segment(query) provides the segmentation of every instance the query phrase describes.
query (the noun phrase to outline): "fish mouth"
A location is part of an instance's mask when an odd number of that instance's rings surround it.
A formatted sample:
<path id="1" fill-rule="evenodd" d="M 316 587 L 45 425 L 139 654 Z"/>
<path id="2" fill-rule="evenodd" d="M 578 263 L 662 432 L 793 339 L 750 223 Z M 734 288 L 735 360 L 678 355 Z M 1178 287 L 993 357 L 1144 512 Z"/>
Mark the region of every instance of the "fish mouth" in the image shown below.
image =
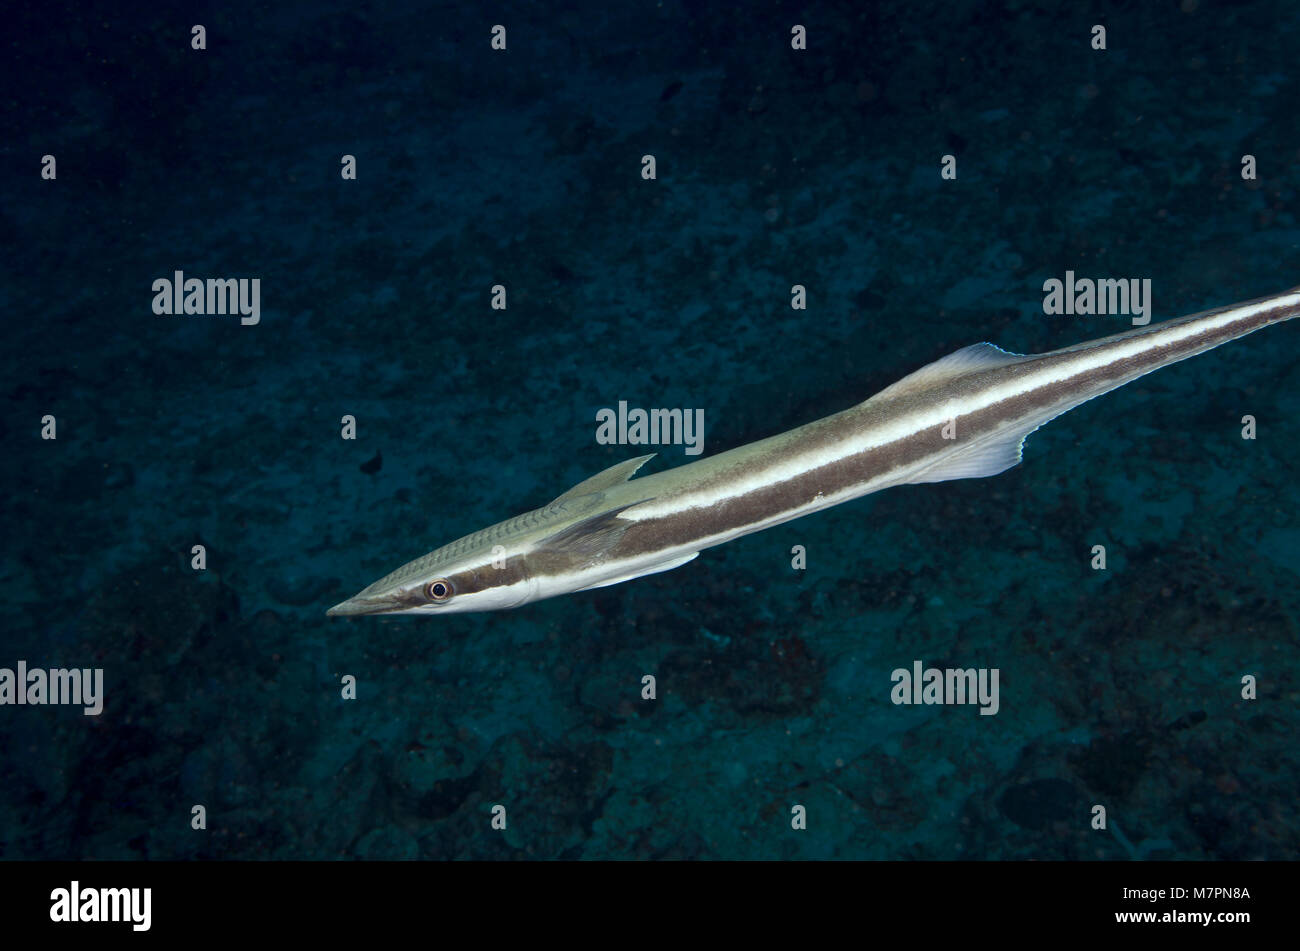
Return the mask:
<path id="1" fill-rule="evenodd" d="M 390 613 L 402 610 L 408 606 L 404 599 L 393 595 L 364 597 L 359 595 L 339 603 L 326 611 L 327 616 L 359 616 Z"/>

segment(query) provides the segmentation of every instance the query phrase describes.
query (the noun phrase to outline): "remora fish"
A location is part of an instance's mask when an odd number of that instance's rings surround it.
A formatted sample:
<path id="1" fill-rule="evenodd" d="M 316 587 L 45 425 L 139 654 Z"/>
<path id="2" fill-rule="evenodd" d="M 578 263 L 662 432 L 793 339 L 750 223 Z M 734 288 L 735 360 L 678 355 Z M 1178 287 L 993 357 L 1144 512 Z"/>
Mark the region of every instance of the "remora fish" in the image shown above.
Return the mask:
<path id="1" fill-rule="evenodd" d="M 573 487 L 546 506 L 476 532 L 409 563 L 328 611 L 329 615 L 428 614 L 503 609 L 562 594 L 606 586 L 681 566 L 707 548 L 891 486 L 993 476 L 1018 464 L 1026 436 L 1064 412 L 1161 367 L 1180 361 L 1269 325 L 1300 316 L 1300 286 L 1279 295 L 1196 314 L 1043 354 L 1014 355 L 986 342 L 972 345 L 926 366 L 852 408 L 770 438 L 640 479 L 631 478 L 654 454 L 622 462 Z"/>

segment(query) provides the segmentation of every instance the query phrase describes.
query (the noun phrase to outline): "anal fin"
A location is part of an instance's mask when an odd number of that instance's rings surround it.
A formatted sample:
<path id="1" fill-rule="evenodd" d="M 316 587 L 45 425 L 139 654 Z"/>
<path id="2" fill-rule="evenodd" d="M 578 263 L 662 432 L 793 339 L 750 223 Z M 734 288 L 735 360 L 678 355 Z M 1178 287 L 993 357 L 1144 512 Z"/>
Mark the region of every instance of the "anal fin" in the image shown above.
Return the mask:
<path id="1" fill-rule="evenodd" d="M 907 480 L 909 484 L 933 483 L 960 479 L 990 477 L 1001 473 L 1021 463 L 1024 444 L 1027 437 L 1059 413 L 1044 419 L 1038 419 L 1026 428 L 1022 426 L 966 449 L 959 449 L 942 461 Z"/>

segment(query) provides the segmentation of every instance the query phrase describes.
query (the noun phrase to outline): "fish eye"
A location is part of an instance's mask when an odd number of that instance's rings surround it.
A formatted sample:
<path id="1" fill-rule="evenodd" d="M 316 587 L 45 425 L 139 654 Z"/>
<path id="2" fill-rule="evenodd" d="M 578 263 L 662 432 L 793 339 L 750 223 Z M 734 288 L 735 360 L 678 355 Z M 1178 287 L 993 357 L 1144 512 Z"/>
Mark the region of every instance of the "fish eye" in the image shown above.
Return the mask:
<path id="1" fill-rule="evenodd" d="M 444 603 L 450 600 L 454 593 L 453 587 L 450 581 L 445 579 L 437 579 L 426 585 L 426 592 L 429 599 L 436 603 Z"/>

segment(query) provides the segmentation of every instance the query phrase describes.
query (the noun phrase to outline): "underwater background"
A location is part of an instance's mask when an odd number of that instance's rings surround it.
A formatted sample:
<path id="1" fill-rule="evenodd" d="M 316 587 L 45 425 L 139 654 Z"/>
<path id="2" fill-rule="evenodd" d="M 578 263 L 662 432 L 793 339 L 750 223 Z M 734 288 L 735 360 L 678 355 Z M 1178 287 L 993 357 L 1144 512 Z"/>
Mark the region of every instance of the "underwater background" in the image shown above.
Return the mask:
<path id="1" fill-rule="evenodd" d="M 850 407 L 926 363 L 982 339 L 1029 354 L 1128 330 L 1128 316 L 1046 316 L 1043 282 L 1077 276 L 1151 280 L 1153 322 L 1300 285 L 1300 6 L 1281 3 L 777 2 L 663 3 L 34 5 L 12 11 L 0 129 L 3 502 L 1 667 L 103 667 L 105 708 L 0 705 L 0 858 L 9 859 L 820 859 L 1287 859 L 1299 846 L 1300 367 L 1296 324 L 1267 329 L 1085 404 L 1029 438 L 1023 464 L 995 478 L 898 488 L 734 541 L 668 573 L 495 614 L 327 619 L 324 610 L 429 549 L 544 503 L 605 466 L 659 448 L 647 472 L 692 461 L 679 447 L 598 445 L 595 412 L 613 406 L 703 408 L 707 456 Z M 890 671 L 925 666 L 998 668 L 1001 708 L 894 705 Z M 261 319 L 154 314 L 154 280 L 185 276 L 261 279 Z M 791 308 L 792 285 L 807 287 L 807 309 Z"/>

